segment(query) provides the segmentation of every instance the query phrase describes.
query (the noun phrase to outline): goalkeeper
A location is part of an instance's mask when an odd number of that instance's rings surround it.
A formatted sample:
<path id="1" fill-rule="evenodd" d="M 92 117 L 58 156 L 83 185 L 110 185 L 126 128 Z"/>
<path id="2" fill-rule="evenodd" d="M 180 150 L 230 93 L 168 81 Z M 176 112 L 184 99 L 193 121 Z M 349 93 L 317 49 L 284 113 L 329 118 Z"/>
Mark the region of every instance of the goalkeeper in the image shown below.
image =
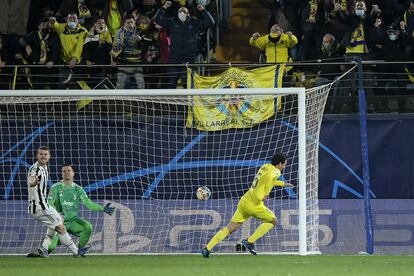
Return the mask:
<path id="1" fill-rule="evenodd" d="M 86 208 L 91 209 L 89 210 L 104 212 L 110 215 L 114 214 L 115 207 L 111 207 L 109 203 L 104 206 L 94 203 L 86 194 L 82 187 L 73 182 L 74 178 L 74 170 L 71 164 L 65 164 L 62 168 L 62 181 L 55 184 L 51 187 L 48 198 L 49 204 L 64 216 L 64 224 L 68 232 L 73 235 L 79 237 L 79 248 L 85 248 L 90 238 L 93 228 L 90 222 L 77 216 L 82 202 Z M 49 253 L 53 252 L 57 245 L 59 245 L 59 239 L 55 236 L 48 248 Z"/>
<path id="2" fill-rule="evenodd" d="M 217 233 L 215 235 L 201 252 L 204 257 L 208 258 L 213 247 L 236 230 L 250 217 L 255 217 L 263 222 L 249 238 L 242 240 L 242 244 L 249 250 L 251 254 L 255 255 L 257 254 L 254 248 L 254 242 L 260 238 L 273 228 L 277 222 L 276 215 L 263 204 L 274 186 L 288 187 L 293 188 L 293 185 L 277 179 L 281 176 L 281 171 L 286 167 L 287 159 L 285 155 L 281 154 L 276 154 L 272 157 L 271 164 L 263 164 L 257 173 L 249 190 L 244 194 L 240 200 L 236 211 L 231 219 L 229 224 Z"/>

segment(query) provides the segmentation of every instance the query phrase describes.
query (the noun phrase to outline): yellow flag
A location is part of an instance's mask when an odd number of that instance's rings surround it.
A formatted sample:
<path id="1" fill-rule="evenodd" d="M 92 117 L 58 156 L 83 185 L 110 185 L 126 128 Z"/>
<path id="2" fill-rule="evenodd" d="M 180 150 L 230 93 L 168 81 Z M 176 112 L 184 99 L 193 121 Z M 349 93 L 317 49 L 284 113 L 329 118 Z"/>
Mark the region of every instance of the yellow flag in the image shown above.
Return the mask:
<path id="1" fill-rule="evenodd" d="M 411 83 L 414 83 L 414 74 L 413 74 L 409 71 L 407 67 L 404 68 L 407 74 L 408 78 Z"/>
<path id="2" fill-rule="evenodd" d="M 275 99 L 272 95 L 265 99 L 258 100 L 253 97 L 248 96 L 244 97 L 227 95 L 218 97 L 206 96 L 203 97 L 197 96 L 192 97 L 193 104 L 189 109 L 186 124 L 187 127 L 194 127 L 199 130 L 208 131 L 214 131 L 235 128 L 244 128 L 251 127 L 273 116 L 275 111 L 275 106 L 278 110 L 281 105 L 281 98 L 277 96 L 275 105 Z M 250 70 L 244 70 L 236 68 L 230 68 L 224 72 L 216 76 L 208 77 L 199 75 L 189 69 L 187 73 L 187 86 L 194 89 L 229 88 L 266 88 L 281 87 L 285 65 L 279 65 L 277 66 L 271 66 Z"/>
<path id="3" fill-rule="evenodd" d="M 77 107 L 78 111 L 82 109 L 86 106 L 92 102 L 92 100 L 90 99 L 85 99 L 83 100 L 79 100 L 77 104 Z M 91 89 L 88 84 L 84 81 L 77 81 L 78 85 L 84 90 L 89 90 Z"/>

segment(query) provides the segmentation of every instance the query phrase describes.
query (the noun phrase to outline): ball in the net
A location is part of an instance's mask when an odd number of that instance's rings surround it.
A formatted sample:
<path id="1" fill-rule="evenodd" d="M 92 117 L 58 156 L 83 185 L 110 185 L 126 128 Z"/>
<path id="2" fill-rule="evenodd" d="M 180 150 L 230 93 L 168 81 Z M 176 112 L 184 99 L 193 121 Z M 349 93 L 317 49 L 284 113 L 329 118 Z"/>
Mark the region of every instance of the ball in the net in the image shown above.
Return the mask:
<path id="1" fill-rule="evenodd" d="M 209 188 L 205 186 L 202 186 L 197 189 L 196 195 L 198 199 L 204 201 L 204 200 L 208 200 L 211 196 L 211 192 Z"/>

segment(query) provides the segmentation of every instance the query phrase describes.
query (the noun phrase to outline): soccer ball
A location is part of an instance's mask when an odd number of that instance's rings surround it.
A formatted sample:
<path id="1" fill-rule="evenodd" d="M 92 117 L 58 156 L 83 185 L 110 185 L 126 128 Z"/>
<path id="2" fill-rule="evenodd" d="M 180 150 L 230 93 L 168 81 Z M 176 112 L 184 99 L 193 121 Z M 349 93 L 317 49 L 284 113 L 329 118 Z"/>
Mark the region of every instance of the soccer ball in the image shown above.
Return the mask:
<path id="1" fill-rule="evenodd" d="M 196 195 L 198 199 L 204 201 L 204 200 L 208 200 L 211 196 L 211 192 L 209 188 L 205 186 L 202 186 L 197 189 Z"/>

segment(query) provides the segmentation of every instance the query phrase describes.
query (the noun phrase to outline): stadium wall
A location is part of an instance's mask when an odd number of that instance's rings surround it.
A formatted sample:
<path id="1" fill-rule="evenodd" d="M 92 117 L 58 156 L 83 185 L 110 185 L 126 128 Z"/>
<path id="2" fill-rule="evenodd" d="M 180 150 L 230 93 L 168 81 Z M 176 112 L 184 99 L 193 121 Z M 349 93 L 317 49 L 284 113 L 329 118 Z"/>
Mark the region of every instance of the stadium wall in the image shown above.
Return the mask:
<path id="1" fill-rule="evenodd" d="M 181 202 L 174 200 L 155 200 L 150 203 L 146 200 L 126 201 L 114 202 L 117 210 L 114 216 L 106 216 L 100 213 L 83 210 L 81 216 L 90 220 L 94 226 L 94 233 L 91 238 L 92 252 L 109 254 L 122 253 L 200 253 L 200 244 L 205 244 L 218 229 L 225 226 L 232 215 L 232 210 L 226 206 L 232 206 L 231 202 L 221 202 L 213 199 L 203 204 L 196 200 Z M 358 199 L 322 199 L 320 203 L 319 247 L 322 254 L 357 254 L 365 249 L 365 240 L 363 206 L 363 201 Z M 399 200 L 387 199 L 377 199 L 372 201 L 375 236 L 375 254 L 414 255 L 414 199 Z M 13 253 L 25 254 L 35 240 L 35 247 L 44 235 L 45 228 L 30 218 L 27 212 L 27 202 L 18 200 L 12 202 L 0 201 L 0 254 Z M 283 252 L 291 247 L 297 245 L 297 210 L 274 210 L 280 222 L 270 234 L 276 239 Z M 236 253 L 235 244 L 253 232 L 258 224 L 254 219 L 245 223 L 242 228 L 220 244 L 215 250 L 222 253 Z M 269 251 L 269 234 L 256 242 L 256 247 L 259 252 Z M 64 252 L 61 246 L 57 253 Z"/>

